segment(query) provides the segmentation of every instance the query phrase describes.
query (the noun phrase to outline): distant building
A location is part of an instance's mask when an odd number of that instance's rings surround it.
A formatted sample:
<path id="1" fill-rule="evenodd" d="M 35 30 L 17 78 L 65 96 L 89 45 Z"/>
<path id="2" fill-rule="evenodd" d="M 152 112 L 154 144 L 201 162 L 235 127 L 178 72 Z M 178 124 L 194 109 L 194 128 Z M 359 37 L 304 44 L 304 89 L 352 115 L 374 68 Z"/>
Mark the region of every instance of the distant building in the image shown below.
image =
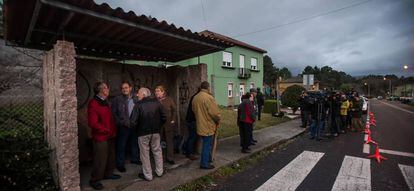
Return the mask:
<path id="1" fill-rule="evenodd" d="M 279 82 L 278 83 L 280 93 L 283 94 L 284 91 L 289 87 L 294 85 L 298 85 L 304 87 L 306 90 L 306 88 L 303 84 L 303 77 L 301 76 L 294 76 L 296 77 L 289 78 L 285 80 L 283 80 Z M 309 90 L 314 91 L 318 91 L 319 89 L 319 81 L 315 80 L 314 83 L 314 85 L 309 86 Z"/>

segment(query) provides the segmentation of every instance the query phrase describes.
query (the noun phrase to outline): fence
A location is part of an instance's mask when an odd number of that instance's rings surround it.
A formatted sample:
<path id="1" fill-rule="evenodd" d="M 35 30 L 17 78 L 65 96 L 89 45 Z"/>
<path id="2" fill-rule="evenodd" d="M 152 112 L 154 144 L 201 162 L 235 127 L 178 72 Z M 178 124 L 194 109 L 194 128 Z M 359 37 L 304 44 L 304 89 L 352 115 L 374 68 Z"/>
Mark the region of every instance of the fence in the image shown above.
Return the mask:
<path id="1" fill-rule="evenodd" d="M 4 91 L 0 96 L 0 165 L 0 185 L 2 185 L 2 189 L 9 190 L 56 190 L 52 177 L 49 162 L 49 151 L 44 141 L 43 130 L 43 97 L 39 94 L 39 90 L 36 91 L 28 91 L 23 95 L 7 95 Z M 30 90 L 30 87 L 25 90 Z"/>

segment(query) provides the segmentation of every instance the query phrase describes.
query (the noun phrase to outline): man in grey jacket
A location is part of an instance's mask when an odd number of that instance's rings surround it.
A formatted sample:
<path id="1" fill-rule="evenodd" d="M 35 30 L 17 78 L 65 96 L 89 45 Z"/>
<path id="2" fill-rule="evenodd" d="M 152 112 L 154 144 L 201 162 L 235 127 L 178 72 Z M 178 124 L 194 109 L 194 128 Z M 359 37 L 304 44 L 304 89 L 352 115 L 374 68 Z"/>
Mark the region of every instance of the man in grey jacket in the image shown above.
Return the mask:
<path id="1" fill-rule="evenodd" d="M 140 164 L 138 153 L 139 153 L 137 140 L 137 136 L 130 123 L 130 119 L 134 106 L 137 101 L 136 97 L 132 95 L 132 85 L 128 82 L 122 82 L 121 88 L 122 94 L 114 98 L 112 105 L 112 109 L 116 124 L 117 128 L 117 132 L 116 159 L 116 168 L 121 172 L 127 172 L 124 165 L 125 161 L 125 153 L 127 146 L 128 140 L 131 153 L 130 155 L 131 159 L 130 158 L 131 163 Z"/>

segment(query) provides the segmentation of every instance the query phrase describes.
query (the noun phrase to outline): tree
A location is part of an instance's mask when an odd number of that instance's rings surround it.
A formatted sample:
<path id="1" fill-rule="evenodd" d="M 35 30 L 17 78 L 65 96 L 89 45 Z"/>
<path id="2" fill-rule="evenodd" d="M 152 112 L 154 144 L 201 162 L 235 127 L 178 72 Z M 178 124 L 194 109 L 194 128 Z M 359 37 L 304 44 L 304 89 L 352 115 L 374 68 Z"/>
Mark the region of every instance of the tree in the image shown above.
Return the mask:
<path id="1" fill-rule="evenodd" d="M 272 59 L 268 56 L 266 54 L 263 58 L 264 69 L 264 73 L 263 78 L 264 83 L 269 84 L 273 84 L 277 78 L 277 69 L 273 64 Z"/>
<path id="2" fill-rule="evenodd" d="M 306 91 L 304 90 L 306 89 L 301 86 L 297 85 L 294 85 L 287 88 L 286 89 L 283 93 L 281 97 L 281 100 L 282 104 L 292 108 L 294 114 L 296 112 L 300 105 L 299 100 L 302 91 Z"/>
<path id="3" fill-rule="evenodd" d="M 278 77 L 279 76 L 283 78 L 283 79 L 287 79 L 292 77 L 292 75 L 288 68 L 284 67 L 279 71 Z"/>
<path id="4" fill-rule="evenodd" d="M 348 92 L 352 91 L 353 87 L 353 85 L 348 83 L 343 83 L 345 84 L 341 84 L 339 88 L 342 92 Z"/>

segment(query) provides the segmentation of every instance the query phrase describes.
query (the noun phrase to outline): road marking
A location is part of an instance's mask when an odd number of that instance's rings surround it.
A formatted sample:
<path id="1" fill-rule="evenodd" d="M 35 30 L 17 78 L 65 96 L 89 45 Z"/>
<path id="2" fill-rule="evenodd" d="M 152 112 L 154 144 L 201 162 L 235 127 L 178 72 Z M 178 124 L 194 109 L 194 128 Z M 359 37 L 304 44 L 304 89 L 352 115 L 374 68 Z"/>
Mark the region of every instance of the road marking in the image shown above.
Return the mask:
<path id="1" fill-rule="evenodd" d="M 370 145 L 368 144 L 364 144 L 363 147 L 363 153 L 368 154 L 370 153 Z"/>
<path id="2" fill-rule="evenodd" d="M 414 112 L 408 110 L 403 108 L 397 107 L 399 106 L 392 105 L 392 104 L 381 101 L 380 102 L 382 103 L 389 106 L 399 110 L 401 111 L 405 111 L 406 112 L 414 115 Z"/>
<path id="3" fill-rule="evenodd" d="M 343 191 L 347 190 L 354 191 L 358 190 L 359 191 L 364 191 L 362 190 L 371 191 L 371 179 L 370 164 L 370 160 L 368 159 L 361 158 L 349 156 L 345 156 L 341 166 L 340 170 L 333 186 L 332 191 L 339 191 L 339 190 Z"/>
<path id="4" fill-rule="evenodd" d="M 403 152 L 399 151 L 388 150 L 384 149 L 380 149 L 380 152 L 383 153 L 394 155 L 404 156 L 409 157 L 413 157 L 414 159 L 414 153 Z"/>
<path id="5" fill-rule="evenodd" d="M 412 166 L 410 166 L 398 164 L 399 167 L 403 175 L 408 186 L 411 191 L 413 191 L 414 189 L 414 167 Z"/>
<path id="6" fill-rule="evenodd" d="M 294 191 L 306 177 L 321 158 L 325 153 L 306 151 L 304 151 L 299 155 L 287 165 L 268 180 L 255 191 L 271 191 L 282 190 L 280 191 L 290 190 Z"/>

